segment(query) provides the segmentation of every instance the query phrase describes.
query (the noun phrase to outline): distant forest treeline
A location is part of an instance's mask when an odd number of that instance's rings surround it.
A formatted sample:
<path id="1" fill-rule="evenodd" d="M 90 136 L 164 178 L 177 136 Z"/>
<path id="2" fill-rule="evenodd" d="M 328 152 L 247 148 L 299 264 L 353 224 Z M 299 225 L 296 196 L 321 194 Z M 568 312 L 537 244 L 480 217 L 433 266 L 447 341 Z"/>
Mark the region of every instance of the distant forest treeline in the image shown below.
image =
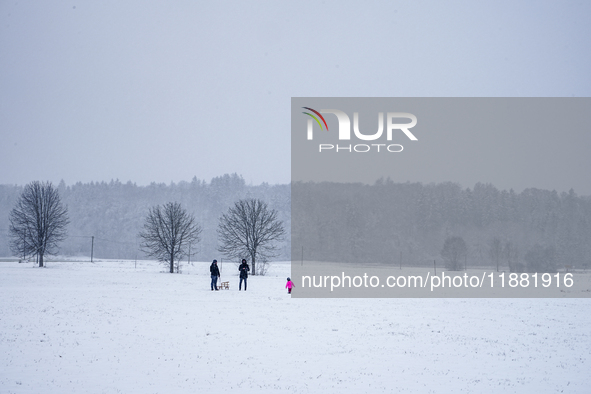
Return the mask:
<path id="1" fill-rule="evenodd" d="M 66 186 L 62 181 L 58 186 L 63 203 L 67 205 L 70 219 L 68 238 L 61 246 L 61 254 L 75 256 L 90 256 L 90 236 L 95 236 L 94 253 L 95 258 L 142 258 L 137 237 L 149 208 L 157 204 L 178 201 L 203 225 L 202 239 L 197 250 L 192 251 L 192 259 L 205 261 L 221 257 L 217 251 L 217 229 L 220 215 L 238 200 L 245 197 L 260 198 L 278 212 L 287 233 L 286 239 L 279 247 L 279 259 L 288 260 L 293 246 L 293 259 L 299 260 L 304 246 L 304 259 L 311 260 L 381 263 L 397 265 L 402 257 L 403 265 L 426 265 L 434 259 L 440 260 L 445 238 L 458 235 L 465 240 L 468 250 L 467 264 L 472 265 L 492 265 L 490 253 L 492 239 L 499 238 L 504 248 L 509 242 L 513 251 L 511 258 L 523 261 L 527 253 L 537 245 L 553 249 L 558 267 L 570 266 L 583 267 L 591 265 L 591 197 L 576 195 L 572 190 L 566 193 L 528 188 L 520 193 L 501 191 L 489 184 L 480 184 L 464 189 L 454 183 L 429 184 L 413 183 L 394 183 L 389 180 L 381 180 L 372 185 L 329 183 L 296 183 L 292 185 L 247 185 L 241 176 L 234 174 L 213 178 L 209 183 L 195 178 L 190 182 L 138 186 L 132 182 L 82 183 Z M 8 216 L 22 190 L 22 186 L 0 185 L 0 256 L 12 256 L 8 244 Z"/>
<path id="2" fill-rule="evenodd" d="M 220 215 L 241 198 L 258 198 L 268 203 L 270 208 L 277 210 L 279 219 L 284 222 L 287 238 L 280 246 L 278 259 L 289 260 L 290 209 L 290 185 L 269 185 L 264 183 L 257 186 L 248 186 L 242 177 L 236 174 L 225 175 L 211 179 L 209 183 L 195 178 L 190 182 L 163 184 L 153 183 L 147 186 L 139 186 L 131 182 L 123 183 L 116 181 L 96 183 L 77 183 L 68 187 L 62 182 L 57 186 L 63 203 L 67 205 L 70 221 L 67 240 L 61 244 L 60 254 L 74 256 L 90 256 L 91 242 L 90 236 L 94 236 L 94 258 L 112 258 L 131 259 L 145 257 L 139 250 L 139 240 L 137 236 L 143 226 L 144 220 L 149 208 L 155 205 L 170 202 L 178 202 L 191 213 L 202 227 L 201 241 L 191 253 L 191 260 L 206 261 L 221 257 L 217 251 L 217 231 Z M 8 242 L 9 214 L 24 187 L 2 185 L 0 189 L 0 256 L 12 256 Z"/>
<path id="3" fill-rule="evenodd" d="M 397 265 L 402 261 L 403 265 L 432 265 L 434 258 L 440 261 L 445 238 L 455 236 L 463 237 L 467 246 L 467 266 L 493 265 L 491 250 L 495 237 L 501 267 L 507 267 L 511 262 L 520 264 L 543 251 L 550 252 L 557 268 L 568 266 L 587 267 L 591 264 L 591 198 L 577 196 L 572 189 L 567 193 L 529 188 L 520 193 L 499 190 L 492 185 L 478 183 L 472 188 L 463 189 L 456 183 L 427 184 L 415 183 L 394 183 L 389 180 L 380 180 L 373 185 L 328 183 L 296 183 L 292 185 L 292 251 L 294 260 L 299 260 L 303 250 L 304 259 L 309 260 L 377 263 Z"/>

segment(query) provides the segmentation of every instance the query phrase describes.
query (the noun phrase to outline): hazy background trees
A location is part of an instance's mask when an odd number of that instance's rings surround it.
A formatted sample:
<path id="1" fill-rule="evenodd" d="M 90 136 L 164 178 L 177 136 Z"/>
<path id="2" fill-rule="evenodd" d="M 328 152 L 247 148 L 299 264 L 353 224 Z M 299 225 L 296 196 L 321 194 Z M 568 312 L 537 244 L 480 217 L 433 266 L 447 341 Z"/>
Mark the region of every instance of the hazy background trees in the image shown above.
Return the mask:
<path id="1" fill-rule="evenodd" d="M 525 254 L 524 258 L 526 263 L 525 267 L 527 272 L 557 272 L 556 261 L 556 249 L 551 245 L 544 246 L 536 244 Z"/>
<path id="2" fill-rule="evenodd" d="M 145 219 L 143 230 L 138 234 L 142 241 L 140 245 L 146 255 L 166 264 L 170 273 L 176 272 L 180 272 L 180 261 L 187 253 L 193 244 L 199 242 L 200 236 L 202 230 L 192 214 L 190 214 L 176 202 L 169 202 L 162 206 L 158 205 L 149 209 L 148 213 Z"/>
<path id="3" fill-rule="evenodd" d="M 25 186 L 9 216 L 10 248 L 15 255 L 22 256 L 24 260 L 29 256 L 34 255 L 38 257 L 39 268 L 44 266 L 44 255 L 53 254 L 58 251 L 58 246 L 66 237 L 66 228 L 69 222 L 67 209 L 61 202 L 58 190 L 49 182 L 35 181 Z"/>
<path id="4" fill-rule="evenodd" d="M 493 185 L 477 183 L 473 188 L 463 188 L 453 183 L 430 184 L 412 183 L 395 183 L 389 180 L 379 180 L 374 185 L 327 183 L 295 183 L 292 187 L 292 247 L 294 259 L 299 260 L 302 252 L 306 260 L 337 261 L 356 263 L 368 262 L 398 266 L 401 259 L 403 265 L 430 267 L 434 259 L 442 260 L 441 254 L 446 238 L 457 235 L 464 239 L 467 249 L 466 261 L 468 268 L 478 266 L 496 266 L 498 258 L 500 269 L 506 269 L 509 264 L 519 270 L 519 264 L 525 264 L 524 255 L 536 244 L 554 248 L 554 259 L 557 269 L 570 265 L 583 269 L 591 265 L 591 201 L 590 196 L 577 196 L 572 190 L 567 193 L 527 188 L 521 193 L 496 189 Z M 490 256 L 491 242 L 496 238 L 495 254 Z"/>
<path id="5" fill-rule="evenodd" d="M 517 270 L 526 270 L 525 254 L 536 244 L 553 247 L 556 269 L 570 265 L 578 268 L 591 266 L 591 196 L 579 196 L 573 191 L 565 192 L 531 189 L 516 193 L 511 190 L 498 190 L 493 185 L 477 184 L 470 188 L 463 188 L 453 183 L 428 184 L 414 183 L 396 183 L 382 179 L 373 185 L 308 183 L 289 185 L 248 185 L 242 177 L 233 174 L 217 177 L 208 182 L 194 178 L 191 182 L 139 186 L 130 182 L 77 183 L 69 186 L 62 182 L 57 187 L 62 201 L 68 208 L 68 237 L 60 244 L 60 254 L 90 258 L 91 236 L 95 235 L 94 246 L 95 258 L 142 258 L 137 235 L 141 230 L 146 213 L 150 207 L 175 200 L 192 213 L 203 228 L 197 250 L 192 250 L 192 260 L 209 261 L 219 257 L 217 231 L 220 216 L 238 200 L 248 198 L 260 199 L 278 212 L 278 218 L 285 224 L 286 238 L 277 244 L 279 256 L 275 259 L 288 260 L 291 255 L 290 243 L 293 238 L 294 259 L 299 260 L 304 246 L 304 258 L 329 261 L 370 262 L 398 266 L 401 260 L 404 265 L 432 266 L 433 259 L 442 260 L 441 253 L 446 237 L 460 235 L 466 243 L 468 268 L 482 265 L 495 266 L 489 255 L 490 242 L 495 236 L 501 240 L 503 250 L 499 262 L 501 270 L 511 265 Z M 9 214 L 23 190 L 23 186 L 0 185 L 0 256 L 14 256 L 9 247 Z M 299 213 L 292 238 L 292 197 L 294 213 Z M 504 254 L 509 241 L 513 252 L 509 255 Z M 324 212 L 328 212 L 331 220 L 325 220 Z M 342 231 L 348 227 L 352 229 L 350 234 Z"/>
<path id="6" fill-rule="evenodd" d="M 252 265 L 253 274 L 264 274 L 265 269 L 257 269 L 257 261 L 261 260 L 264 264 L 269 259 L 277 256 L 277 243 L 284 240 L 285 234 L 283 224 L 278 218 L 278 212 L 268 207 L 268 204 L 261 200 L 249 198 L 238 201 L 220 217 L 218 230 L 219 244 L 218 251 L 225 257 L 237 259 L 247 258 Z"/>

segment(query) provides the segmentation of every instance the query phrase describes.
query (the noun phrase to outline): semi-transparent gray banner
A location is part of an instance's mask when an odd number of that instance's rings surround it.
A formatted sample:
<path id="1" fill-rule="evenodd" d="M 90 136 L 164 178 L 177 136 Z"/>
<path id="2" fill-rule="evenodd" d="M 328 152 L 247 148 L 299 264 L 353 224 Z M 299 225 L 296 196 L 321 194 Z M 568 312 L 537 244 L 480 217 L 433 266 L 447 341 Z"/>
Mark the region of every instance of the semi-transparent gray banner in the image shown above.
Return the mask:
<path id="1" fill-rule="evenodd" d="M 292 98 L 292 209 L 291 232 L 293 297 L 590 297 L 591 291 L 591 202 L 585 180 L 591 164 L 587 150 L 591 143 L 590 98 Z"/>

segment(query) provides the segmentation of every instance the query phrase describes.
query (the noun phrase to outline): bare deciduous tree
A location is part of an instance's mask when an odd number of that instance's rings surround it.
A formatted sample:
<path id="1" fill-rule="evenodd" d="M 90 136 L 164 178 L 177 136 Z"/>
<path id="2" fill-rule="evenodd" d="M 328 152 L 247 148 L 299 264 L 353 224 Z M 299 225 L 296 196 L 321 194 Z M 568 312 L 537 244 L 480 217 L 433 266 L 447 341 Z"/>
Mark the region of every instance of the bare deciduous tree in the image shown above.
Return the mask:
<path id="1" fill-rule="evenodd" d="M 519 251 L 517 245 L 509 241 L 507 241 L 503 249 L 503 256 L 507 261 L 507 263 L 511 270 L 511 267 L 518 263 L 519 255 Z"/>
<path id="2" fill-rule="evenodd" d="M 162 206 L 158 205 L 150 209 L 144 223 L 144 229 L 139 235 L 142 239 L 141 248 L 148 255 L 167 265 L 170 273 L 178 272 L 179 268 L 178 263 L 185 253 L 185 249 L 195 243 L 199 242 L 202 229 L 193 216 L 187 213 L 185 209 L 181 207 L 180 203 L 174 203 L 170 202 Z"/>
<path id="3" fill-rule="evenodd" d="M 24 258 L 36 254 L 39 261 L 39 267 L 44 267 L 44 255 L 57 253 L 59 243 L 66 238 L 66 228 L 69 222 L 67 208 L 62 205 L 57 188 L 53 187 L 52 183 L 35 181 L 25 187 L 15 206 L 10 213 L 10 247 L 14 253 Z"/>
<path id="4" fill-rule="evenodd" d="M 235 203 L 234 207 L 229 208 L 228 212 L 220 217 L 218 232 L 220 245 L 217 250 L 228 258 L 238 258 L 249 257 L 252 265 L 253 274 L 261 274 L 261 271 L 256 269 L 256 261 L 260 259 L 265 260 L 276 256 L 276 250 L 275 242 L 281 241 L 285 234 L 282 222 L 277 219 L 277 211 L 268 208 L 266 203 L 258 199 L 243 199 Z"/>
<path id="5" fill-rule="evenodd" d="M 446 263 L 446 267 L 451 270 L 460 270 L 461 266 L 461 261 L 466 258 L 467 254 L 467 246 L 465 242 L 461 237 L 457 236 L 453 236 L 445 239 L 444 246 L 442 250 L 441 254 L 444 259 Z"/>
<path id="6" fill-rule="evenodd" d="M 498 237 L 493 237 L 489 244 L 489 255 L 493 261 L 494 262 L 496 263 L 496 267 L 497 273 L 499 270 L 499 261 L 503 251 L 503 249 L 501 241 Z"/>

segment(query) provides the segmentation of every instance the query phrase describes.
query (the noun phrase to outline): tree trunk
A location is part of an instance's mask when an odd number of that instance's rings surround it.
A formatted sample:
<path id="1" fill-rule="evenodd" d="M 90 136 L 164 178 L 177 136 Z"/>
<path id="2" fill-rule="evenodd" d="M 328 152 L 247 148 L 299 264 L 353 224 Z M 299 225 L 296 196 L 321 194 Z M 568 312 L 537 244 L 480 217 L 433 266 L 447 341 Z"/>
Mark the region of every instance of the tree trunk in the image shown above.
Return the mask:
<path id="1" fill-rule="evenodd" d="M 170 273 L 174 273 L 174 255 L 175 254 L 171 253 L 170 260 Z"/>
<path id="2" fill-rule="evenodd" d="M 252 257 L 252 271 L 253 275 L 257 275 L 256 270 L 256 266 L 255 259 L 256 258 Z"/>
<path id="3" fill-rule="evenodd" d="M 43 255 L 41 252 L 39 255 L 39 267 L 44 267 L 43 259 Z"/>

